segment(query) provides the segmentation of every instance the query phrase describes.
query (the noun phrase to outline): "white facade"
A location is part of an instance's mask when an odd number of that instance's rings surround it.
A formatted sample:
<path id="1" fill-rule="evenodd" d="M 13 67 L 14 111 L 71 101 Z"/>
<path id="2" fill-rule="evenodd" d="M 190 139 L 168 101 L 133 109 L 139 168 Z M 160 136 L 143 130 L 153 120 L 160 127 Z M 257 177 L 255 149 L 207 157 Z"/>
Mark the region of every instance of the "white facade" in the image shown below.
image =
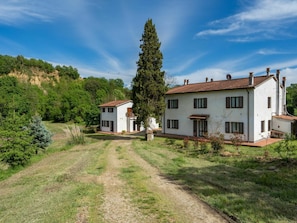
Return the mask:
<path id="1" fill-rule="evenodd" d="M 130 132 L 137 131 L 136 118 L 134 117 L 128 117 L 128 112 L 132 110 L 133 102 L 129 100 L 124 100 L 126 101 L 115 101 L 100 105 L 101 110 L 100 127 L 101 131 L 110 132 L 120 133 L 123 132 Z"/>
<path id="2" fill-rule="evenodd" d="M 221 133 L 227 141 L 236 134 L 241 134 L 244 141 L 255 142 L 271 136 L 271 129 L 275 127 L 272 124 L 272 117 L 275 116 L 285 115 L 285 90 L 284 83 L 280 83 L 278 72 L 277 77 L 271 75 L 254 77 L 251 73 L 249 78 L 236 79 L 193 84 L 178 87 L 167 92 L 166 97 L 166 103 L 167 105 L 163 119 L 163 133 L 187 136 L 193 136 L 202 137 L 208 134 Z M 288 131 L 288 126 L 283 130 Z"/>
<path id="3" fill-rule="evenodd" d="M 99 106 L 101 110 L 100 125 L 100 130 L 106 132 L 110 132 L 119 133 L 128 132 L 143 131 L 144 129 L 143 125 L 137 125 L 136 122 L 137 117 L 133 114 L 132 110 L 133 102 L 130 100 L 122 100 L 120 101 L 113 101 L 103 104 Z M 150 118 L 149 121 L 149 125 L 152 129 L 156 129 L 159 128 L 159 124 L 157 123 L 155 118 Z"/>

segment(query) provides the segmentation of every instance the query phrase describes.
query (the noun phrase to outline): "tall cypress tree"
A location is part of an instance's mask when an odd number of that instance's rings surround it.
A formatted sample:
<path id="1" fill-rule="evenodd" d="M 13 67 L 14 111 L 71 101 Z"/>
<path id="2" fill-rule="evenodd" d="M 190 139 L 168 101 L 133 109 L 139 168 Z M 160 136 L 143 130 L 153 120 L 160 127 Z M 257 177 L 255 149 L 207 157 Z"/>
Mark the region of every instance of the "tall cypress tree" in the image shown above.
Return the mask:
<path id="1" fill-rule="evenodd" d="M 141 51 L 139 54 L 139 59 L 137 63 L 137 71 L 136 75 L 133 79 L 132 84 L 132 89 L 133 111 L 137 118 L 138 125 L 143 122 L 145 128 L 149 127 L 148 118 L 151 117 L 155 117 L 159 122 L 165 109 L 165 101 L 164 96 L 167 88 L 166 88 L 164 76 L 166 72 L 162 71 L 161 72 L 163 56 L 160 50 L 161 43 L 159 41 L 155 26 L 152 21 L 152 19 L 148 19 L 148 20 L 145 24 L 140 46 Z"/>

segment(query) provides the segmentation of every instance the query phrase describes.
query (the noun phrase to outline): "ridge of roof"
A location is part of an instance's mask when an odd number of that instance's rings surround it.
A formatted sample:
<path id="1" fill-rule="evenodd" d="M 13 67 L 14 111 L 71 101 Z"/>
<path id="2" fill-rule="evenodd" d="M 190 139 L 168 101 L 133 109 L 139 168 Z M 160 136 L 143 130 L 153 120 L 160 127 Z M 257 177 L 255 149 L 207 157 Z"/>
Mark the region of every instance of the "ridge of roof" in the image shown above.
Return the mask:
<path id="1" fill-rule="evenodd" d="M 267 75 L 263 76 L 255 76 L 254 79 L 254 83 L 253 85 L 249 85 L 249 77 L 245 78 L 239 78 L 235 79 L 223 80 L 204 82 L 183 85 L 171 89 L 166 92 L 166 95 L 175 94 L 191 93 L 200 92 L 218 91 L 225 90 L 244 89 L 253 88 L 259 85 L 265 81 L 271 78 L 274 78 L 274 75 Z"/>
<path id="2" fill-rule="evenodd" d="M 112 101 L 99 105 L 99 107 L 117 107 L 121 105 L 125 104 L 129 102 L 132 102 L 132 100 L 116 100 Z"/>

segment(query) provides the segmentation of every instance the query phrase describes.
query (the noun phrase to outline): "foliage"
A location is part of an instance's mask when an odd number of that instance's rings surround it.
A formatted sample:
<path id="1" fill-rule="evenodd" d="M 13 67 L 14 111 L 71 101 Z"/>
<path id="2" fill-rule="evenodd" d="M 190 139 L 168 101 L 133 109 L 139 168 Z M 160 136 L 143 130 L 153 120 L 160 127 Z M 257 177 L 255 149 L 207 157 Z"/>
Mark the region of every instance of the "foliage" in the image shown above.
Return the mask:
<path id="1" fill-rule="evenodd" d="M 41 117 L 36 115 L 37 116 L 33 116 L 31 121 L 28 127 L 29 127 L 29 130 L 30 134 L 33 138 L 33 143 L 39 148 L 44 150 L 45 148 L 49 146 L 52 141 L 52 134 L 46 127 L 42 122 L 42 121 Z"/>
<path id="2" fill-rule="evenodd" d="M 231 141 L 233 145 L 236 149 L 237 151 L 239 150 L 239 146 L 241 146 L 243 139 L 242 135 L 240 134 L 235 134 L 231 137 Z"/>
<path id="3" fill-rule="evenodd" d="M 81 79 L 76 68 L 64 66 L 56 66 L 55 68 L 50 64 L 41 60 L 33 59 L 27 59 L 22 56 L 13 57 L 0 55 L 0 114 L 5 118 L 11 111 L 17 114 L 26 115 L 28 119 L 37 114 L 41 116 L 43 120 L 58 122 L 70 122 L 80 123 L 85 122 L 86 126 L 93 125 L 98 125 L 100 112 L 98 105 L 111 100 L 120 99 L 128 99 L 131 91 L 124 87 L 124 82 L 120 79 L 111 79 L 91 77 Z M 60 77 L 58 82 L 44 82 L 39 86 L 21 81 L 16 77 L 8 76 L 9 72 L 18 72 L 21 74 L 31 75 L 34 70 L 48 72 L 58 71 Z"/>
<path id="4" fill-rule="evenodd" d="M 297 115 L 297 84 L 292 84 L 285 90 L 287 91 L 286 100 L 287 108 L 289 113 L 293 115 Z"/>
<path id="5" fill-rule="evenodd" d="M 74 80 L 79 78 L 79 74 L 77 69 L 72 67 L 73 66 L 66 67 L 68 66 L 63 65 L 63 66 L 58 65 L 57 67 L 56 65 L 56 70 L 60 71 L 59 72 L 59 75 L 62 77 L 67 77 L 71 79 L 75 79 Z"/>
<path id="6" fill-rule="evenodd" d="M 296 145 L 293 143 L 295 140 L 296 139 L 294 135 L 290 134 L 286 134 L 285 137 L 285 139 L 280 142 L 276 145 L 275 150 L 279 155 L 282 159 L 284 159 L 288 160 L 293 157 L 296 153 L 297 152 Z"/>
<path id="7" fill-rule="evenodd" d="M 164 71 L 161 71 L 162 67 L 162 62 L 163 56 L 160 50 L 161 43 L 159 41 L 155 27 L 150 18 L 146 23 L 144 27 L 144 32 L 140 41 L 142 42 L 140 46 L 141 51 L 139 55 L 139 59 L 137 63 L 137 71 L 136 75 L 133 79 L 132 84 L 132 89 L 133 111 L 137 118 L 137 122 L 139 123 L 143 122 L 145 127 L 148 127 L 148 117 L 155 117 L 159 121 L 159 120 L 164 112 L 165 107 L 165 103 L 164 96 L 166 91 L 166 87 L 164 77 Z"/>
<path id="8" fill-rule="evenodd" d="M 80 130 L 79 126 L 75 125 L 73 126 L 67 126 L 64 130 L 65 133 L 67 138 L 69 139 L 68 142 L 69 144 L 76 145 L 81 144 L 85 144 L 85 137 L 84 133 Z"/>
<path id="9" fill-rule="evenodd" d="M 208 137 L 210 141 L 211 146 L 214 152 L 216 153 L 223 149 L 224 147 L 224 135 L 220 133 L 214 133 L 216 134 L 212 134 Z"/>
<path id="10" fill-rule="evenodd" d="M 13 167 L 20 165 L 26 165 L 30 160 L 35 151 L 35 146 L 32 142 L 33 137 L 30 135 L 30 131 L 25 127 L 27 122 L 24 116 L 19 116 L 15 114 L 10 114 L 5 118 L 1 116 L 0 131 L 1 144 L 0 147 L 0 160 L 8 164 Z"/>
<path id="11" fill-rule="evenodd" d="M 189 137 L 185 137 L 183 140 L 184 148 L 188 148 L 189 146 Z"/>

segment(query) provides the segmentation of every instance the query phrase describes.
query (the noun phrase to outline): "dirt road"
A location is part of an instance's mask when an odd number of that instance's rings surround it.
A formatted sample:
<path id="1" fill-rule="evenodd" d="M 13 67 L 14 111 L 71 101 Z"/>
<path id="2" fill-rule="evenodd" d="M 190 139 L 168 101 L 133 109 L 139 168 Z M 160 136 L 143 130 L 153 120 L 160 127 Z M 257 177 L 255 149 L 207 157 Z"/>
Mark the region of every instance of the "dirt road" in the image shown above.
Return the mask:
<path id="1" fill-rule="evenodd" d="M 69 150 L 52 154 L 35 164 L 4 181 L 0 182 L 0 222 L 108 222 L 112 223 L 129 222 L 202 222 L 213 223 L 227 222 L 224 218 L 205 204 L 176 185 L 160 175 L 157 169 L 150 165 L 134 152 L 131 146 L 131 140 L 122 140 L 102 141 L 82 146 L 77 146 Z M 163 218 L 156 214 L 159 210 L 152 212 L 145 212 L 135 200 L 134 189 L 121 175 L 123 169 L 130 166 L 138 167 L 141 172 L 145 173 L 145 180 L 146 194 L 148 190 L 156 199 L 157 206 L 163 209 L 161 213 L 169 213 L 170 218 Z"/>

